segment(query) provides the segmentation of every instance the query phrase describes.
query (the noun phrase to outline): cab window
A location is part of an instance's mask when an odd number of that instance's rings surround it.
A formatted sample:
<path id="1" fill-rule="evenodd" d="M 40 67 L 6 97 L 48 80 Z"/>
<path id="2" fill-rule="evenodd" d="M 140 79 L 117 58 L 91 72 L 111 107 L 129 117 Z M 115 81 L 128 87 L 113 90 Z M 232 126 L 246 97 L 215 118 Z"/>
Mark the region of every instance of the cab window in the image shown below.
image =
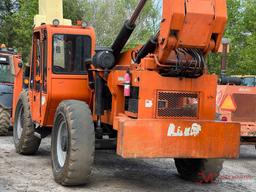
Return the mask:
<path id="1" fill-rule="evenodd" d="M 53 73 L 58 74 L 85 74 L 87 73 L 86 69 L 85 60 L 89 58 L 91 58 L 91 40 L 90 36 L 80 35 L 57 34 L 53 36 Z"/>
<path id="2" fill-rule="evenodd" d="M 0 82 L 5 83 L 13 83 L 14 81 L 14 72 L 12 57 L 10 56 L 4 55 L 0 55 Z"/>

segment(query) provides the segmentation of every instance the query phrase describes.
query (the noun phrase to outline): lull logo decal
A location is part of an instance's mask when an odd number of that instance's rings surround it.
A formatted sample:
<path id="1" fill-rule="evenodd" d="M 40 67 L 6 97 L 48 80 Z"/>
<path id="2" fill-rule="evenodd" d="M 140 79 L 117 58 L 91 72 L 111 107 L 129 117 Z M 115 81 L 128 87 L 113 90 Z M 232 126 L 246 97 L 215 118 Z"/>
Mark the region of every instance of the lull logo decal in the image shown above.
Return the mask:
<path id="1" fill-rule="evenodd" d="M 193 123 L 191 127 L 186 127 L 183 131 L 179 125 L 177 128 L 175 124 L 170 124 L 168 130 L 167 136 L 170 137 L 176 137 L 180 136 L 179 137 L 183 136 L 187 137 L 190 136 L 194 136 L 194 137 L 199 135 L 202 130 L 202 129 L 201 125 L 197 123 Z"/>

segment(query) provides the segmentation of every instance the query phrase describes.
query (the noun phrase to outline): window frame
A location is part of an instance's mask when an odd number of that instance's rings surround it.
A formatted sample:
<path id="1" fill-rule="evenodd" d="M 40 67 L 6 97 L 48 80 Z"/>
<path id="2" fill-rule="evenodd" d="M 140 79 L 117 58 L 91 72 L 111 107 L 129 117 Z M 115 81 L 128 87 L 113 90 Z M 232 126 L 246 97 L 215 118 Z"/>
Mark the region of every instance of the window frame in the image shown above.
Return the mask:
<path id="1" fill-rule="evenodd" d="M 36 41 L 37 37 L 36 39 L 36 35 L 38 32 L 40 36 L 40 32 L 36 31 L 33 34 L 32 40 L 31 53 L 31 57 L 29 63 L 30 61 L 30 67 L 31 65 L 30 70 L 29 87 L 31 90 L 35 90 L 36 89 L 36 85 L 35 78 L 36 73 L 35 58 L 36 51 L 35 48 Z"/>
<path id="2" fill-rule="evenodd" d="M 44 37 L 42 41 L 42 48 L 43 52 L 42 63 L 42 87 L 43 93 L 47 93 L 48 83 L 48 37 L 47 39 L 48 35 L 47 30 L 43 31 L 43 37 Z"/>
<path id="3" fill-rule="evenodd" d="M 89 38 L 90 42 L 89 53 L 90 51 L 90 58 L 92 54 L 92 39 L 90 35 L 82 34 L 73 34 L 59 33 L 55 33 L 53 34 L 52 35 L 52 73 L 56 75 L 87 75 L 88 73 L 87 68 L 86 70 L 86 65 L 85 67 L 85 71 L 83 72 L 56 72 L 54 69 L 54 36 L 58 35 L 62 35 L 66 36 L 64 35 L 79 36 L 83 36 Z"/>

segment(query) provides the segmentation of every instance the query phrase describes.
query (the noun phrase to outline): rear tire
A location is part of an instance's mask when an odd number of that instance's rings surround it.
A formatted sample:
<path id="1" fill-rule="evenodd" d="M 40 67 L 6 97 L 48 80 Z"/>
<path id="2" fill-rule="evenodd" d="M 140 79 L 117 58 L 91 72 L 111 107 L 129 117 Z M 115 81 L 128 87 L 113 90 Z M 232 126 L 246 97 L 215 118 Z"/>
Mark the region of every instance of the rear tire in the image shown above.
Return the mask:
<path id="1" fill-rule="evenodd" d="M 206 183 L 210 183 L 214 181 L 219 175 L 223 167 L 223 162 L 225 162 L 221 159 L 175 159 L 175 164 L 178 172 L 183 179 L 195 182 Z"/>
<path id="2" fill-rule="evenodd" d="M 54 125 L 52 133 L 51 154 L 52 166 L 53 174 L 56 182 L 62 185 L 67 186 L 82 185 L 88 183 L 89 177 L 91 173 L 92 165 L 94 160 L 95 144 L 95 135 L 94 126 L 89 106 L 85 103 L 80 101 L 69 100 L 61 102 L 56 112 L 55 116 Z"/>
<path id="3" fill-rule="evenodd" d="M 10 111 L 5 109 L 4 108 L 0 106 L 0 136 L 7 136 L 8 134 L 9 129 L 10 125 Z"/>
<path id="4" fill-rule="evenodd" d="M 41 139 L 40 139 L 34 135 L 35 131 L 35 127 L 33 122 L 32 120 L 30 108 L 28 92 L 24 90 L 21 94 L 18 102 L 16 108 L 14 120 L 13 133 L 14 142 L 16 150 L 17 153 L 25 155 L 32 155 L 36 153 L 37 152 L 40 145 Z"/>

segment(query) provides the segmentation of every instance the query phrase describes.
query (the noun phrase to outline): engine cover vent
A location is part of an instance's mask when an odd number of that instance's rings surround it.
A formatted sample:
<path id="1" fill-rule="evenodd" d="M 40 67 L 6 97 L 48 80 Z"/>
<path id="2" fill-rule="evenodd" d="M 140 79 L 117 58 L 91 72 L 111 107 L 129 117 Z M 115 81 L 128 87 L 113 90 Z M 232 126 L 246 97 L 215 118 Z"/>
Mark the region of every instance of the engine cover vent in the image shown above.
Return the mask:
<path id="1" fill-rule="evenodd" d="M 199 93 L 195 92 L 186 92 L 166 91 L 158 91 L 157 94 L 157 105 L 156 118 L 168 118 L 172 117 L 177 118 L 198 118 L 199 114 Z"/>

